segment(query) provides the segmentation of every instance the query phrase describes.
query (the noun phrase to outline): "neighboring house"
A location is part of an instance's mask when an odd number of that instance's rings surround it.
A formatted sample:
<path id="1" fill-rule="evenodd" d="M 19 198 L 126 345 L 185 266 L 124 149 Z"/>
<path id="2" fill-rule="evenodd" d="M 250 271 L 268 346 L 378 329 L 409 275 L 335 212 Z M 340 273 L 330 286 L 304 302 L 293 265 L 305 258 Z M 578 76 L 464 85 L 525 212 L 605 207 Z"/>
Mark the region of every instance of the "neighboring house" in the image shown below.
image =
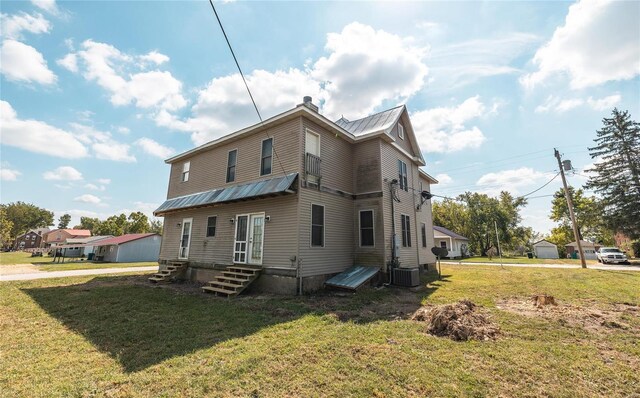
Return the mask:
<path id="1" fill-rule="evenodd" d="M 443 227 L 433 225 L 433 229 L 435 246 L 445 248 L 449 251 L 447 258 L 455 258 L 469 255 L 468 242 L 468 238 L 458 234 Z"/>
<path id="2" fill-rule="evenodd" d="M 90 243 L 95 246 L 94 261 L 115 262 L 135 262 L 158 261 L 162 238 L 159 234 L 151 233 L 142 233 L 140 234 L 128 234 L 110 238 Z"/>
<path id="3" fill-rule="evenodd" d="M 533 250 L 537 258 L 544 259 L 558 259 L 559 257 L 557 245 L 554 244 L 545 240 L 541 240 L 533 244 Z"/>
<path id="4" fill-rule="evenodd" d="M 56 229 L 47 233 L 44 238 L 45 242 L 44 247 L 49 247 L 63 245 L 67 239 L 72 238 L 83 238 L 91 236 L 91 231 L 82 229 Z"/>
<path id="5" fill-rule="evenodd" d="M 593 260 L 597 259 L 596 252 L 602 245 L 584 240 L 580 240 L 585 255 L 585 259 L 589 259 Z M 578 259 L 580 257 L 578 251 L 577 242 L 575 241 L 565 245 L 567 253 L 567 257 L 573 257 L 573 253 L 575 252 Z"/>
<path id="6" fill-rule="evenodd" d="M 98 242 L 107 239 L 114 237 L 111 235 L 106 235 L 102 236 L 93 236 L 85 238 L 68 238 L 64 243 L 66 250 L 65 257 L 88 257 L 94 252 Z"/>
<path id="7" fill-rule="evenodd" d="M 400 106 L 352 122 L 344 118 L 334 122 L 321 115 L 309 97 L 305 97 L 304 103 L 260 123 L 232 133 L 166 160 L 171 166 L 167 199 L 153 214 L 164 217 L 164 230 L 160 261 L 163 268 L 169 261 L 188 261 L 187 278 L 209 282 L 229 265 L 244 264 L 260 268 L 262 273 L 256 284 L 259 290 L 286 293 L 314 290 L 322 287 L 326 279 L 354 265 L 371 265 L 388 272 L 387 264 L 395 257 L 402 268 L 414 268 L 434 263 L 431 205 L 421 194 L 437 181 L 418 168 L 425 165 L 405 106 Z"/>
<path id="8" fill-rule="evenodd" d="M 49 231 L 49 228 L 45 227 L 46 228 L 41 228 L 33 229 L 19 236 L 15 239 L 14 246 L 14 250 L 24 250 L 37 249 L 42 247 L 43 243 L 43 239 Z"/>

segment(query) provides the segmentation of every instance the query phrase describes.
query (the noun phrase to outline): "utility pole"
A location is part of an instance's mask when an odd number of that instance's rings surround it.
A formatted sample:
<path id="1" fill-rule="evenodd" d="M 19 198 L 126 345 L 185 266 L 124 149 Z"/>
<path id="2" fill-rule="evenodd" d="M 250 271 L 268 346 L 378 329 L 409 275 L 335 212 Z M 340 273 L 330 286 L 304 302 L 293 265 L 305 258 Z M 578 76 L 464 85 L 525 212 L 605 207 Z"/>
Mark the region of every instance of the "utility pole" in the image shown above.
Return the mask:
<path id="1" fill-rule="evenodd" d="M 581 262 L 582 268 L 587 268 L 583 250 L 580 237 L 578 232 L 578 228 L 575 217 L 571 195 L 569 194 L 568 187 L 566 180 L 562 163 L 561 156 L 558 150 L 554 148 L 554 154 L 557 159 L 560 172 L 564 188 L 565 195 L 567 202 L 569 213 L 572 223 L 573 230 L 577 245 Z"/>
<path id="2" fill-rule="evenodd" d="M 500 258 L 501 268 L 503 265 L 502 258 L 502 254 L 500 244 L 498 230 L 497 225 L 497 221 L 494 220 L 494 223 L 496 235 L 497 240 L 498 250 Z"/>

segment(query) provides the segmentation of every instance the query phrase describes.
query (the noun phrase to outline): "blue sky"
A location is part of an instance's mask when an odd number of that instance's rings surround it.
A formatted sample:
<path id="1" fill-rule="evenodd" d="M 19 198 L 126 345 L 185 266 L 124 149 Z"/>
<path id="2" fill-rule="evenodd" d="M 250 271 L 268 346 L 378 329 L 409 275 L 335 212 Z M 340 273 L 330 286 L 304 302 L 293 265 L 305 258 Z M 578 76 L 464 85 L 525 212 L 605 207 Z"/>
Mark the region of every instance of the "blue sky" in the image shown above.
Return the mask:
<path id="1" fill-rule="evenodd" d="M 426 171 L 441 181 L 432 192 L 451 197 L 470 189 L 494 195 L 504 188 L 519 196 L 540 187 L 555 174 L 554 146 L 571 159 L 578 173 L 569 177 L 571 185 L 582 186 L 591 160 L 587 151 L 602 121 L 614 106 L 631 111 L 634 120 L 640 120 L 640 2 L 341 2 L 217 2 L 215 5 L 264 117 L 271 116 L 299 104 L 303 95 L 310 95 L 329 118 L 357 118 L 405 102 L 427 162 Z M 258 121 L 208 2 L 106 2 L 2 1 L 1 114 L 1 202 L 22 200 L 53 210 L 57 217 L 68 211 L 76 224 L 82 215 L 104 218 L 112 214 L 140 210 L 148 214 L 165 199 L 169 168 L 162 159 Z M 548 219 L 551 197 L 533 198 L 523 212 L 524 223 L 543 233 L 553 225 Z M 560 187 L 559 180 L 531 196 L 549 195 Z"/>

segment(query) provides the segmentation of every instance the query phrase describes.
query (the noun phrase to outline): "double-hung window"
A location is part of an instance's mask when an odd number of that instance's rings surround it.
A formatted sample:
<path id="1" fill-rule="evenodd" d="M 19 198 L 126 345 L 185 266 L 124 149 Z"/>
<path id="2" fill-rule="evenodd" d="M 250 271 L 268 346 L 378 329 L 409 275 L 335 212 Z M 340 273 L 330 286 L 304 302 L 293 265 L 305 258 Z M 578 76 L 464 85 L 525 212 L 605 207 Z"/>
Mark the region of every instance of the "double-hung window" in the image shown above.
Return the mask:
<path id="1" fill-rule="evenodd" d="M 404 140 L 404 128 L 402 124 L 398 123 L 398 136 L 399 138 Z"/>
<path id="2" fill-rule="evenodd" d="M 183 162 L 182 179 L 181 177 L 182 182 L 186 182 L 189 180 L 190 166 L 190 162 L 185 162 L 184 164 Z"/>
<path id="3" fill-rule="evenodd" d="M 402 242 L 402 247 L 411 247 L 410 221 L 409 217 L 410 216 L 402 214 L 401 217 Z"/>
<path id="4" fill-rule="evenodd" d="M 324 222 L 325 224 L 324 215 L 325 206 L 312 204 L 311 209 L 311 247 L 324 247 Z"/>
<path id="5" fill-rule="evenodd" d="M 374 234 L 374 214 L 373 210 L 361 210 L 359 214 L 360 230 L 360 247 L 374 247 L 375 243 Z"/>
<path id="6" fill-rule="evenodd" d="M 273 138 L 269 138 L 263 141 L 262 141 L 261 164 L 261 168 L 260 175 L 266 175 L 271 174 L 272 170 L 273 145 Z"/>
<path id="7" fill-rule="evenodd" d="M 398 160 L 398 173 L 400 188 L 406 191 L 408 191 L 407 167 L 406 163 L 401 160 Z"/>
<path id="8" fill-rule="evenodd" d="M 206 237 L 215 237 L 216 233 L 216 230 L 217 216 L 209 216 L 207 219 L 207 224 Z"/>
<path id="9" fill-rule="evenodd" d="M 237 150 L 233 150 L 228 152 L 228 160 L 226 177 L 226 181 L 227 183 L 235 181 L 236 166 L 237 158 Z"/>
<path id="10" fill-rule="evenodd" d="M 427 247 L 426 228 L 426 224 L 425 223 L 421 223 L 421 229 L 422 247 L 425 248 Z"/>

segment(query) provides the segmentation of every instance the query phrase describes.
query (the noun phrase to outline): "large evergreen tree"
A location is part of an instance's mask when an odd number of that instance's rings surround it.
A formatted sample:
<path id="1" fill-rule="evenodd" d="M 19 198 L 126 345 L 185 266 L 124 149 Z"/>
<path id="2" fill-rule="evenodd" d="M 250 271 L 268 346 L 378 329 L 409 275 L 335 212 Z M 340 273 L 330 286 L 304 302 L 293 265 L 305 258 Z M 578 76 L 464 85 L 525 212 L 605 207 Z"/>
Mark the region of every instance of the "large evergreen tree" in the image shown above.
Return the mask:
<path id="1" fill-rule="evenodd" d="M 603 118 L 603 128 L 597 131 L 596 146 L 589 149 L 591 157 L 599 159 L 592 170 L 593 175 L 586 184 L 586 188 L 594 190 L 603 197 L 605 221 L 611 229 L 622 232 L 633 238 L 640 238 L 640 124 L 632 120 L 628 111 L 620 111 L 616 108 L 612 113 L 612 118 Z"/>

